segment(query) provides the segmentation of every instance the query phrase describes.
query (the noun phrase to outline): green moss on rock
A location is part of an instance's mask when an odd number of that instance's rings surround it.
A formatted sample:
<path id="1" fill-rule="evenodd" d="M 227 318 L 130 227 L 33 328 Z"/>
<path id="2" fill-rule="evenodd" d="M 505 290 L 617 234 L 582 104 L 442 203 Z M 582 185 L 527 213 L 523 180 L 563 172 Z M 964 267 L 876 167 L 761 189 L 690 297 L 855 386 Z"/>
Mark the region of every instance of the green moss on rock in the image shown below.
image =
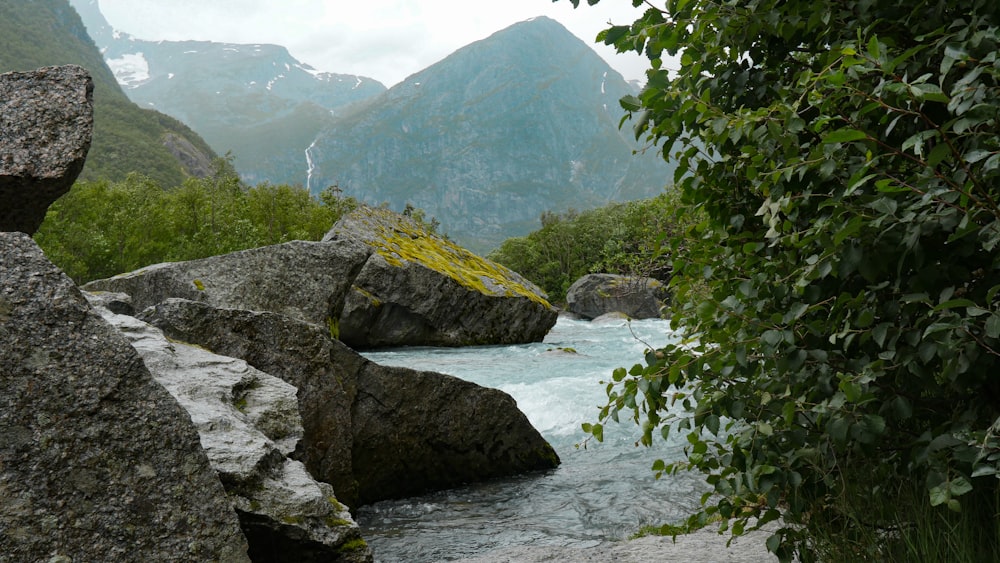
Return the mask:
<path id="1" fill-rule="evenodd" d="M 417 263 L 452 279 L 464 287 L 490 296 L 523 297 L 551 308 L 542 291 L 519 275 L 503 266 L 478 256 L 469 251 L 427 231 L 416 223 L 387 209 L 377 208 L 360 208 L 354 212 L 354 218 L 368 227 L 364 241 L 390 264 L 398 267 L 407 262 Z"/>

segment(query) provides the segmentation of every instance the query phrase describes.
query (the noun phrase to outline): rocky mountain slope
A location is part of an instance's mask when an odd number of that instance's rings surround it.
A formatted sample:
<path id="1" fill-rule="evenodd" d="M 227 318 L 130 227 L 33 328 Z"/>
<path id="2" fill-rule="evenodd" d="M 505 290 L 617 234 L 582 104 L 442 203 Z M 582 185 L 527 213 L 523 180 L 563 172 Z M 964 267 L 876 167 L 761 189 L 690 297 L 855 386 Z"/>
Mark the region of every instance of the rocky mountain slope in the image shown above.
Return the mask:
<path id="1" fill-rule="evenodd" d="M 237 169 L 245 181 L 307 184 L 309 166 L 305 152 L 319 133 L 331 125 L 333 115 L 345 105 L 377 95 L 387 89 L 380 83 L 368 77 L 320 72 L 294 58 L 284 47 L 265 44 L 246 45 L 203 41 L 146 41 L 113 29 L 100 12 L 97 0 L 70 0 L 81 16 L 91 37 L 100 46 L 105 59 L 129 97 L 140 106 L 154 108 L 191 125 L 221 154 L 231 151 Z"/>
<path id="2" fill-rule="evenodd" d="M 32 70 L 42 66 L 76 64 L 88 70 L 94 81 L 94 128 L 93 141 L 81 179 L 119 179 L 134 171 L 139 171 L 166 185 L 177 185 L 187 176 L 209 174 L 215 153 L 195 132 L 175 119 L 158 112 L 140 109 L 126 97 L 88 34 L 80 18 L 66 0 L 39 0 L 31 2 L 4 2 L 0 8 L 0 72 Z"/>
<path id="3" fill-rule="evenodd" d="M 587 45 L 554 20 L 542 17 L 519 23 L 462 49 L 390 89 L 364 77 L 320 73 L 293 58 L 284 48 L 271 45 L 240 45 L 205 42 L 144 41 L 112 29 L 100 13 L 96 0 L 72 0 L 130 98 L 180 118 L 200 132 L 220 154 L 231 151 L 245 181 L 302 184 L 315 193 L 332 185 L 365 202 L 401 209 L 409 202 L 440 220 L 450 237 L 474 251 L 485 252 L 511 236 L 522 236 L 538 226 L 539 215 L 546 210 L 586 209 L 617 201 L 649 197 L 661 192 L 671 176 L 671 169 L 654 150 L 639 154 L 628 127 L 618 130 L 623 111 L 617 100 L 635 90 Z"/>
<path id="4" fill-rule="evenodd" d="M 438 218 L 452 237 L 473 250 L 483 251 L 512 236 L 520 236 L 537 227 L 538 218 L 544 210 L 587 209 L 612 201 L 649 197 L 662 191 L 671 175 L 667 164 L 653 151 L 633 156 L 636 145 L 627 129 L 617 128 L 623 112 L 617 100 L 634 89 L 587 45 L 555 21 L 544 17 L 519 23 L 460 50 L 369 101 L 353 106 L 319 137 L 309 154 L 315 166 L 311 186 L 338 185 L 346 194 L 371 203 L 387 202 L 397 210 L 409 202 Z"/>

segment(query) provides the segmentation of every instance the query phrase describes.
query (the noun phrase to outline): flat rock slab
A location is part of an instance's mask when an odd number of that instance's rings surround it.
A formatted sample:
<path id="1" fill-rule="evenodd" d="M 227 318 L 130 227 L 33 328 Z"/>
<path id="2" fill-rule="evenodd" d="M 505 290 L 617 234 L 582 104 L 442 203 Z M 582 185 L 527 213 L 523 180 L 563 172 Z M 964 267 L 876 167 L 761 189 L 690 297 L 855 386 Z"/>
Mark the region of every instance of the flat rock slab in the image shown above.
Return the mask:
<path id="1" fill-rule="evenodd" d="M 83 167 L 93 134 L 93 82 L 86 70 L 74 64 L 56 67 L 46 67 L 30 72 L 13 72 L 0 74 L 0 203 L 0 231 L 18 231 L 32 235 L 42 222 L 50 204 L 69 190 Z"/>

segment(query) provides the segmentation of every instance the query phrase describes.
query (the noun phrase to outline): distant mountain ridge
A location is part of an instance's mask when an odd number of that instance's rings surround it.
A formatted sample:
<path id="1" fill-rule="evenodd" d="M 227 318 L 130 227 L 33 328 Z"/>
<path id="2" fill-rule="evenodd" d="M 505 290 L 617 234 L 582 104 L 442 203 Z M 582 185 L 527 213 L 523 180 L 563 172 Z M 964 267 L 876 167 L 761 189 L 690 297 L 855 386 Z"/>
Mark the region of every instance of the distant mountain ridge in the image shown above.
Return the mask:
<path id="1" fill-rule="evenodd" d="M 216 155 L 203 139 L 180 121 L 161 113 L 140 109 L 121 90 L 111 70 L 105 63 L 77 13 L 66 0 L 35 0 L 31 2 L 4 2 L 0 19 L 0 71 L 29 70 L 44 66 L 67 64 L 77 64 L 87 69 L 95 82 L 94 105 L 95 122 L 93 140 L 81 178 L 87 180 L 105 179 L 122 180 L 129 172 L 140 172 L 167 186 L 180 184 L 185 177 L 206 175 L 211 172 L 211 161 Z"/>
<path id="2" fill-rule="evenodd" d="M 463 48 L 376 97 L 347 109 L 317 140 L 309 154 L 315 166 L 310 186 L 338 185 L 345 193 L 371 203 L 388 202 L 392 208 L 402 208 L 408 201 L 440 219 L 450 235 L 469 247 L 483 252 L 509 237 L 523 235 L 536 228 L 540 214 L 545 210 L 588 209 L 612 201 L 650 197 L 663 191 L 672 171 L 658 154 L 632 154 L 639 148 L 628 132 L 617 128 L 623 112 L 617 100 L 635 90 L 594 51 L 555 20 L 541 17 L 516 24 Z"/>
<path id="3" fill-rule="evenodd" d="M 317 135 L 330 124 L 333 112 L 349 104 L 368 98 L 385 91 L 385 86 L 370 77 L 320 72 L 294 58 L 285 47 L 267 44 L 236 44 L 205 41 L 146 41 L 113 29 L 101 13 L 97 0 L 70 0 L 80 13 L 89 32 L 101 49 L 105 59 L 129 97 L 141 106 L 155 108 L 191 125 L 220 153 L 232 151 L 235 166 L 245 180 L 251 183 L 265 181 L 304 184 L 309 172 L 305 152 Z"/>
<path id="4" fill-rule="evenodd" d="M 538 217 L 546 210 L 587 209 L 618 201 L 650 197 L 661 192 L 672 176 L 672 168 L 654 151 L 643 153 L 628 131 L 617 128 L 623 114 L 618 99 L 637 91 L 587 45 L 554 20 L 541 17 L 522 22 L 469 45 L 388 90 L 381 83 L 362 77 L 317 72 L 278 46 L 225 44 L 201 41 L 143 41 L 114 30 L 101 15 L 96 0 L 71 0 L 82 12 L 129 97 L 187 121 L 221 152 L 233 151 L 236 167 L 246 181 L 301 184 L 315 193 L 335 184 L 346 194 L 372 204 L 386 203 L 399 211 L 409 202 L 439 219 L 453 240 L 482 253 L 510 237 L 524 235 L 538 227 Z"/>

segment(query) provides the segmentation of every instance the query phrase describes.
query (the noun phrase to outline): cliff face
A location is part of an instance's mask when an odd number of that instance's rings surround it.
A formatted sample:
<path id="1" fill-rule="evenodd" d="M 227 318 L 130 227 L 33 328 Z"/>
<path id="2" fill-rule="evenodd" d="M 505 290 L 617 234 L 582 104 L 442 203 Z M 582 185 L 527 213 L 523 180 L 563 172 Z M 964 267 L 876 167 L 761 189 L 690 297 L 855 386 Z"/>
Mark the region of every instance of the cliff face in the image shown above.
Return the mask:
<path id="1" fill-rule="evenodd" d="M 94 79 L 94 126 L 93 141 L 81 179 L 121 179 L 131 172 L 140 172 L 167 185 L 177 185 L 187 176 L 208 174 L 208 164 L 216 155 L 203 139 L 182 123 L 161 113 L 140 109 L 125 96 L 92 40 L 78 15 L 66 0 L 39 0 L 31 2 L 6 2 L 0 20 L 0 71 L 26 71 L 45 66 L 75 64 L 85 68 Z"/>
<path id="2" fill-rule="evenodd" d="M 144 107 L 154 107 L 191 125 L 221 153 L 232 151 L 237 169 L 245 181 L 302 184 L 315 193 L 336 184 L 347 194 L 374 205 L 386 202 L 395 210 L 411 203 L 438 218 L 457 242 L 482 254 L 512 236 L 522 236 L 535 229 L 542 211 L 593 208 L 610 202 L 650 197 L 662 192 L 673 171 L 654 150 L 639 155 L 629 127 L 617 127 L 624 113 L 617 100 L 636 90 L 584 43 L 552 19 L 536 18 L 513 26 L 465 47 L 387 91 L 381 83 L 365 77 L 317 72 L 279 46 L 226 44 L 201 41 L 145 41 L 111 29 L 93 0 L 72 0 L 129 97 Z"/>
<path id="3" fill-rule="evenodd" d="M 617 128 L 623 113 L 617 101 L 633 88 L 581 41 L 552 19 L 538 18 L 515 25 L 464 48 L 342 116 L 318 140 L 309 153 L 315 165 L 312 186 L 338 185 L 346 194 L 374 204 L 386 201 L 395 209 L 409 202 L 441 220 L 449 235 L 472 250 L 485 251 L 508 237 L 524 235 L 535 227 L 542 210 L 587 209 L 612 201 L 649 197 L 661 192 L 670 177 L 670 169 L 656 153 L 632 155 L 637 147 L 627 130 Z"/>

